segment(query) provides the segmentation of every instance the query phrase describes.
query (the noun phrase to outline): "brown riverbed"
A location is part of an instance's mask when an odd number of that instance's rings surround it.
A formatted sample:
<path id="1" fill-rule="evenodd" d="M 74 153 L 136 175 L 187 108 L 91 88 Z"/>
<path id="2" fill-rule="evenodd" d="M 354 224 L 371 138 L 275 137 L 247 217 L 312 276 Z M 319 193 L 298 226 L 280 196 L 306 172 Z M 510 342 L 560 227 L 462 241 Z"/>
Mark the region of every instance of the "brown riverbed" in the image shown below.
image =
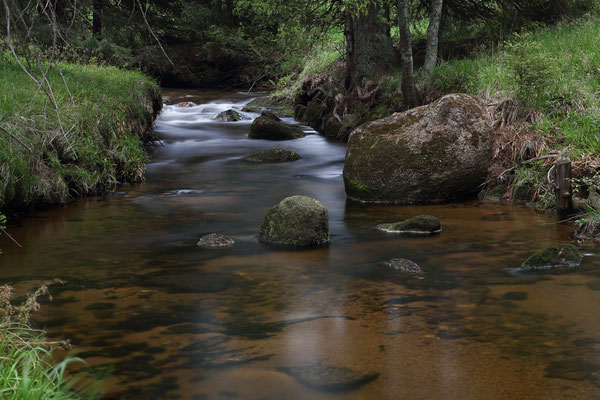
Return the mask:
<path id="1" fill-rule="evenodd" d="M 569 274 L 524 276 L 512 271 L 531 253 L 546 246 L 571 241 L 573 227 L 556 224 L 554 218 L 526 208 L 474 201 L 446 205 L 410 207 L 359 204 L 346 200 L 341 176 L 345 145 L 314 134 L 295 141 L 277 143 L 245 138 L 251 122 L 217 123 L 210 120 L 219 110 L 242 106 L 251 96 L 237 93 L 165 91 L 170 103 L 186 99 L 204 105 L 185 109 L 165 108 L 155 127 L 163 142 L 153 147 L 147 183 L 119 189 L 110 196 L 80 200 L 64 208 L 39 212 L 9 231 L 24 247 L 19 249 L 1 235 L 0 279 L 25 291 L 46 279 L 61 278 L 65 284 L 53 286 L 54 301 L 45 301 L 35 321 L 54 338 L 70 338 L 89 365 L 84 371 L 103 380 L 102 391 L 107 398 L 158 399 L 590 399 L 600 397 L 600 321 L 596 308 L 600 301 L 600 259 L 595 248 L 581 248 L 587 255 L 581 268 Z M 330 210 L 331 244 L 328 248 L 297 251 L 268 248 L 258 243 L 256 236 L 264 213 L 283 198 L 297 193 L 319 199 Z M 289 371 L 306 366 L 342 367 L 372 376 L 365 384 L 331 390 L 311 385 Z M 373 225 L 427 213 L 442 219 L 443 233 L 429 237 L 404 237 L 372 230 Z M 372 264 L 394 257 L 410 258 L 427 271 L 424 278 L 391 278 L 372 272 Z M 277 145 L 294 150 L 304 158 L 296 162 L 273 165 L 247 164 L 241 157 Z M 208 252 L 194 246 L 200 235 L 218 231 L 237 240 L 235 248 Z"/>

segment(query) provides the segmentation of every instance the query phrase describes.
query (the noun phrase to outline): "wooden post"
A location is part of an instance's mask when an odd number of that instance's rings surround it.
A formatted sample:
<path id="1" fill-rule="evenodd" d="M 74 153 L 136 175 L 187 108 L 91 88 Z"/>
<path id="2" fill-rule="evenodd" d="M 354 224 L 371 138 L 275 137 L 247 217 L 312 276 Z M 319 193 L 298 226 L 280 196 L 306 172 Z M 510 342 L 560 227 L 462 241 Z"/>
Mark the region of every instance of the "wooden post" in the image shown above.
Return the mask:
<path id="1" fill-rule="evenodd" d="M 571 162 L 569 158 L 559 158 L 555 164 L 555 186 L 556 208 L 559 218 L 563 219 L 567 218 L 574 213 L 574 209 L 572 197 L 571 168 Z"/>

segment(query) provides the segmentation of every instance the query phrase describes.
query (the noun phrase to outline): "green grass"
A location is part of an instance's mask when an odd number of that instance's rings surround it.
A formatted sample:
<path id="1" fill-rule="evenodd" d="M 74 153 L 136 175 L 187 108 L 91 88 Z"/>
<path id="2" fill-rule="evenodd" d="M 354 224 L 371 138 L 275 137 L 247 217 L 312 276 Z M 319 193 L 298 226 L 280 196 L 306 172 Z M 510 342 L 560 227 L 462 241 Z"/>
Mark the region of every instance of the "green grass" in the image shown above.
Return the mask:
<path id="1" fill-rule="evenodd" d="M 0 130 L 0 209 L 25 207 L 35 204 L 61 204 L 72 198 L 101 192 L 117 182 L 131 182 L 143 179 L 147 157 L 142 145 L 143 139 L 149 139 L 153 113 L 160 107 L 160 93 L 157 84 L 139 72 L 122 70 L 112 67 L 100 67 L 91 65 L 59 64 L 60 70 L 52 66 L 48 75 L 60 114 L 58 115 L 53 104 L 8 54 L 0 54 L 0 126 L 10 133 Z"/>
<path id="2" fill-rule="evenodd" d="M 282 98 L 291 100 L 300 89 L 305 79 L 321 75 L 330 74 L 334 68 L 334 64 L 342 59 L 344 43 L 345 39 L 342 32 L 330 33 L 328 38 L 321 44 L 314 47 L 311 53 L 306 57 L 302 56 L 302 62 L 297 63 L 295 69 L 291 71 L 283 77 L 277 83 L 277 89 L 272 96 L 276 98 Z"/>
<path id="3" fill-rule="evenodd" d="M 460 91 L 474 94 L 487 98 L 497 97 L 516 99 L 524 108 L 538 113 L 539 117 L 536 126 L 554 149 L 566 149 L 575 158 L 585 155 L 595 157 L 600 156 L 600 64 L 600 48 L 599 44 L 600 18 L 590 17 L 583 20 L 561 23 L 551 28 L 542 29 L 519 36 L 515 36 L 512 42 L 502 48 L 487 50 L 470 59 L 443 62 L 436 70 L 431 85 L 435 92 L 444 93 Z"/>
<path id="4" fill-rule="evenodd" d="M 96 390 L 90 387 L 84 388 L 80 383 L 77 391 L 74 386 L 80 382 L 73 378 L 69 378 L 64 374 L 69 363 L 83 361 L 76 358 L 68 358 L 57 364 L 53 357 L 54 347 L 46 341 L 44 332 L 31 329 L 28 324 L 31 313 L 39 308 L 37 298 L 47 293 L 47 286 L 43 286 L 34 293 L 28 295 L 22 304 L 16 305 L 12 302 L 14 295 L 12 287 L 5 285 L 0 288 L 0 398 L 15 400 L 43 400 L 47 399 L 60 400 L 75 400 L 96 398 L 95 394 Z"/>

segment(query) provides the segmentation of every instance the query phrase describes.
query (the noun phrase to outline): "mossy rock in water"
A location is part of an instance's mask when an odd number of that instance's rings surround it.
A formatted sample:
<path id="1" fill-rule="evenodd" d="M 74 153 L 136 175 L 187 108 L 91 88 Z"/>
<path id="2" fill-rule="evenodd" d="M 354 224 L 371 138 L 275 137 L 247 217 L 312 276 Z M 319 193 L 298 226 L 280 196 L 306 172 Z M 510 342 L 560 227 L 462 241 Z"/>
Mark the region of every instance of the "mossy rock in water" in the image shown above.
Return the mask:
<path id="1" fill-rule="evenodd" d="M 413 261 L 401 258 L 395 258 L 384 262 L 383 264 L 395 272 L 400 273 L 416 275 L 422 274 L 424 273 L 420 266 Z"/>
<path id="2" fill-rule="evenodd" d="M 531 271 L 540 271 L 561 269 L 577 267 L 581 264 L 583 256 L 574 245 L 568 244 L 559 245 L 553 246 L 535 253 L 522 263 L 521 268 L 522 270 Z"/>
<path id="3" fill-rule="evenodd" d="M 441 223 L 439 219 L 430 215 L 420 215 L 400 222 L 380 224 L 375 227 L 375 229 L 388 232 L 399 233 L 422 234 L 434 234 L 442 231 Z"/>
<path id="4" fill-rule="evenodd" d="M 349 197 L 360 201 L 404 204 L 445 202 L 477 194 L 487 175 L 487 170 L 491 163 L 494 135 L 486 109 L 480 99 L 464 94 L 449 94 L 426 106 L 419 107 L 359 126 L 350 134 L 343 173 L 346 192 Z M 371 190 L 361 190 L 366 186 Z"/>
<path id="5" fill-rule="evenodd" d="M 235 242 L 234 240 L 228 237 L 221 234 L 216 233 L 212 233 L 201 237 L 196 246 L 207 249 L 218 249 L 229 248 L 234 246 Z"/>
<path id="6" fill-rule="evenodd" d="M 268 211 L 261 226 L 259 238 L 261 242 L 270 244 L 292 246 L 317 246 L 329 244 L 329 217 L 327 208 L 318 201 L 309 197 L 303 196 L 293 196 L 285 199 Z"/>
<path id="7" fill-rule="evenodd" d="M 249 155 L 243 159 L 249 162 L 260 163 L 271 163 L 282 162 L 295 161 L 301 159 L 301 156 L 291 150 L 276 148 L 272 149 L 266 150 Z"/>
<path id="8" fill-rule="evenodd" d="M 358 371 L 349 368 L 323 365 L 313 365 L 297 367 L 280 367 L 279 370 L 295 378 L 305 385 L 312 388 L 330 391 L 342 391 L 354 389 L 374 380 L 379 376 L 379 373 Z"/>
<path id="9" fill-rule="evenodd" d="M 234 110 L 230 109 L 231 110 L 224 111 L 218 114 L 215 118 L 216 121 L 225 122 L 236 122 L 245 119 L 240 113 Z"/>
<path id="10" fill-rule="evenodd" d="M 249 138 L 255 139 L 278 140 L 289 140 L 301 138 L 307 135 L 299 128 L 288 125 L 282 122 L 271 112 L 263 111 L 262 115 L 256 119 L 252 123 L 249 135 Z"/>

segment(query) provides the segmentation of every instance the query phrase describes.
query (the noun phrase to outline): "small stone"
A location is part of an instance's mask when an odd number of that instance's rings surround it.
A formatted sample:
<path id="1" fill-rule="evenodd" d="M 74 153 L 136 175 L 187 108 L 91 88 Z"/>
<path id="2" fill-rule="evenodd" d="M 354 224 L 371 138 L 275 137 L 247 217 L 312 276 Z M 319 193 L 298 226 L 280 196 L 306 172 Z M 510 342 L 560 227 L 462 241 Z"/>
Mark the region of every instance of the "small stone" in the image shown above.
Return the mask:
<path id="1" fill-rule="evenodd" d="M 216 233 L 212 233 L 201 237 L 196 246 L 207 249 L 218 249 L 229 248 L 236 244 L 234 240 L 228 237 L 221 234 Z"/>
<path id="2" fill-rule="evenodd" d="M 244 118 L 241 114 L 234 110 L 230 109 L 231 110 L 224 111 L 218 114 L 215 118 L 216 121 L 225 122 L 235 122 L 243 120 Z"/>
<path id="3" fill-rule="evenodd" d="M 578 267 L 581 263 L 583 257 L 576 247 L 570 244 L 563 244 L 550 247 L 535 253 L 522 263 L 521 269 L 526 270 L 535 271 Z"/>
<path id="4" fill-rule="evenodd" d="M 187 101 L 185 102 L 181 102 L 176 105 L 178 107 L 182 107 L 187 108 L 191 107 L 196 106 L 196 104 L 192 102 Z"/>
<path id="5" fill-rule="evenodd" d="M 393 223 L 389 223 L 377 225 L 374 229 L 395 233 L 427 234 L 434 234 L 442 231 L 441 223 L 439 219 L 433 216 L 427 215 L 420 215 L 404 221 Z"/>
<path id="6" fill-rule="evenodd" d="M 343 367 L 330 366 L 317 364 L 313 365 L 298 367 L 280 367 L 279 370 L 295 378 L 303 384 L 312 388 L 330 391 L 342 391 L 354 389 L 374 380 L 379 376 L 379 373 L 369 372 L 363 372 Z"/>
<path id="7" fill-rule="evenodd" d="M 423 274 L 424 272 L 419 265 L 414 262 L 413 261 L 401 258 L 395 258 L 384 262 L 384 264 L 394 271 L 397 272 L 409 274 Z"/>
<path id="8" fill-rule="evenodd" d="M 272 149 L 266 150 L 252 154 L 243 159 L 250 162 L 263 163 L 268 163 L 294 161 L 301 159 L 301 156 L 293 151 L 285 149 L 276 148 Z"/>

